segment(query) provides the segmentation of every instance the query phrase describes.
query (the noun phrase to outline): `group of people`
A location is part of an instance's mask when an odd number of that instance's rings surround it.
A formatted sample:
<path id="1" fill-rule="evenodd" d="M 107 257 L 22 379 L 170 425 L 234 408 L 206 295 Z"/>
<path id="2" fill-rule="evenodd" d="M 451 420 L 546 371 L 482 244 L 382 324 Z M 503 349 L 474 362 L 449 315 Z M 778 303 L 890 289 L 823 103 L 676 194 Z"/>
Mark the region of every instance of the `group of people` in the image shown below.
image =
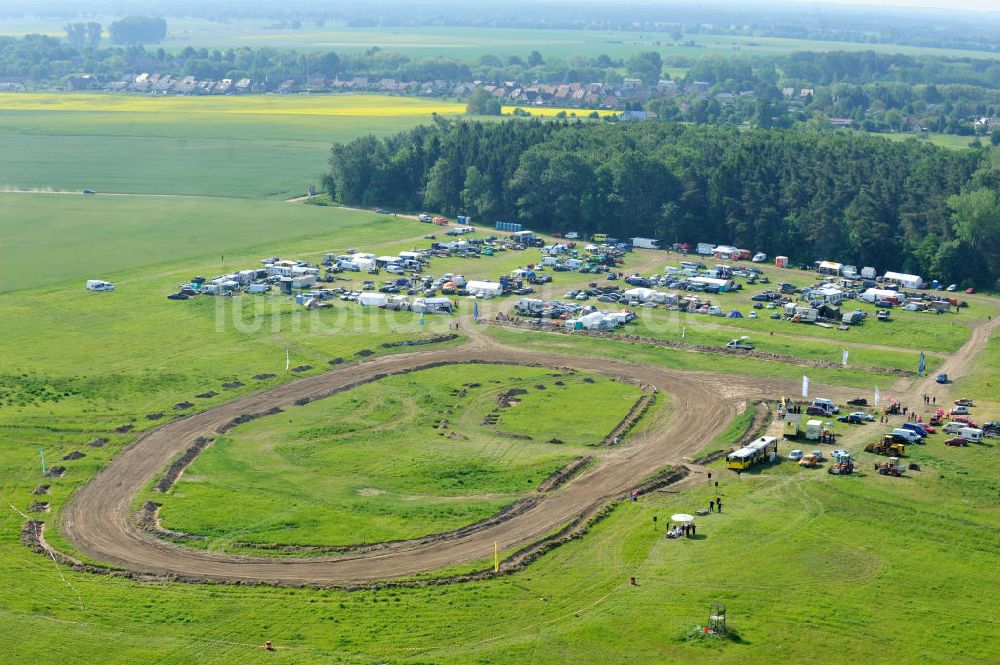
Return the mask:
<path id="1" fill-rule="evenodd" d="M 936 396 L 931 396 L 924 393 L 923 400 L 925 405 L 936 405 Z"/>
<path id="2" fill-rule="evenodd" d="M 668 526 L 665 535 L 668 538 L 678 538 L 682 536 L 690 538 L 696 536 L 696 528 L 694 522 L 690 522 L 672 526 Z"/>

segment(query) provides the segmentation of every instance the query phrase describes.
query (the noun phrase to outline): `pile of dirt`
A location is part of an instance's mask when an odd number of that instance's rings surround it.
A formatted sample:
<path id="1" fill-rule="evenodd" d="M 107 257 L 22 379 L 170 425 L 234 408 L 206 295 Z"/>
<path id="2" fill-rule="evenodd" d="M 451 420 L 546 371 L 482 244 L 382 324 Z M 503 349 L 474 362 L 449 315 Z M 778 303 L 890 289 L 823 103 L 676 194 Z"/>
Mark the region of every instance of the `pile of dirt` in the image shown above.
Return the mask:
<path id="1" fill-rule="evenodd" d="M 49 494 L 51 485 L 46 484 L 42 484 L 37 486 L 36 486 L 32 492 L 32 494 L 37 495 L 44 495 Z"/>
<path id="2" fill-rule="evenodd" d="M 198 394 L 194 397 L 205 399 L 212 398 L 218 395 L 217 391 L 212 390 Z"/>
<path id="3" fill-rule="evenodd" d="M 176 403 L 173 407 L 174 410 L 185 410 L 195 406 L 191 403 L 186 401 Z"/>
<path id="4" fill-rule="evenodd" d="M 656 388 L 651 386 L 644 386 L 644 390 L 648 390 L 650 393 L 640 396 L 628 413 L 602 441 L 601 445 L 607 446 L 612 445 L 617 445 L 639 421 L 656 400 Z"/>
<path id="5" fill-rule="evenodd" d="M 459 440 L 463 441 L 468 440 L 468 437 L 459 433 L 452 431 L 447 434 L 446 437 L 452 440 Z"/>
<path id="6" fill-rule="evenodd" d="M 103 437 L 98 437 L 86 445 L 93 448 L 99 448 L 103 446 L 108 443 L 108 439 Z"/>
<path id="7" fill-rule="evenodd" d="M 546 386 L 543 384 L 538 384 L 534 386 L 534 387 L 539 390 L 547 390 Z"/>
<path id="8" fill-rule="evenodd" d="M 213 440 L 205 437 L 198 437 L 192 445 L 180 456 L 169 465 L 163 475 L 153 486 L 153 490 L 159 492 L 165 492 L 169 490 L 179 477 L 182 472 Z"/>
<path id="9" fill-rule="evenodd" d="M 337 357 L 330 359 L 328 362 L 329 365 L 334 366 L 339 365 L 344 363 L 344 359 L 341 357 Z"/>
<path id="10" fill-rule="evenodd" d="M 591 377 L 583 377 L 582 380 L 585 383 L 591 384 L 595 383 L 595 380 Z"/>
<path id="11" fill-rule="evenodd" d="M 307 371 L 313 368 L 311 365 L 302 365 L 294 367 L 289 371 L 298 373 Z"/>
<path id="12" fill-rule="evenodd" d="M 555 380 L 554 385 L 559 386 L 565 386 L 565 383 L 562 381 L 556 381 Z"/>
<path id="13" fill-rule="evenodd" d="M 49 467 L 43 475 L 49 478 L 58 478 L 63 476 L 66 471 L 66 467 L 62 466 L 52 466 L 54 467 Z"/>
<path id="14" fill-rule="evenodd" d="M 240 425 L 259 418 L 284 412 L 280 407 L 272 407 L 272 408 L 262 412 L 243 414 L 218 427 L 215 431 L 219 434 L 224 434 L 230 431 Z"/>
<path id="15" fill-rule="evenodd" d="M 121 434 L 127 433 L 134 429 L 134 424 L 130 423 L 128 424 L 122 425 L 114 429 L 114 432 Z"/>
<path id="16" fill-rule="evenodd" d="M 363 349 L 356 352 L 355 355 L 359 357 L 368 357 L 374 355 L 374 351 L 367 349 Z"/>
<path id="17" fill-rule="evenodd" d="M 34 513 L 48 512 L 51 505 L 47 502 L 43 502 L 35 501 L 30 504 L 27 511 Z"/>
<path id="18" fill-rule="evenodd" d="M 543 493 L 553 491 L 571 478 L 590 463 L 592 456 L 584 456 L 571 461 L 555 472 L 549 475 L 539 486 L 537 491 Z"/>
<path id="19" fill-rule="evenodd" d="M 226 389 L 234 389 L 238 388 L 243 387 L 244 384 L 238 380 L 233 380 L 235 381 L 224 383 L 223 382 L 222 387 Z"/>
<path id="20" fill-rule="evenodd" d="M 509 438 L 519 440 L 534 440 L 530 435 L 514 433 L 506 432 L 497 430 L 496 435 L 506 438 Z"/>
<path id="21" fill-rule="evenodd" d="M 67 461 L 77 460 L 86 457 L 84 453 L 77 451 L 73 451 L 62 457 L 62 460 Z"/>
<path id="22" fill-rule="evenodd" d="M 516 405 L 521 402 L 515 398 L 518 396 L 528 394 L 527 390 L 519 388 L 513 388 L 509 390 L 498 394 L 496 398 L 501 407 L 508 408 Z"/>
<path id="23" fill-rule="evenodd" d="M 272 373 L 264 373 L 258 374 L 253 376 L 252 379 L 260 381 L 270 379 L 275 377 L 277 375 Z"/>
<path id="24" fill-rule="evenodd" d="M 205 540 L 205 536 L 199 535 L 194 535 L 165 528 L 160 523 L 158 512 L 163 504 L 147 500 L 140 509 L 136 517 L 136 521 L 139 527 L 159 538 L 171 540 L 190 541 L 200 541 Z"/>
<path id="25" fill-rule="evenodd" d="M 156 413 L 151 413 L 146 415 L 145 418 L 149 420 L 154 420 L 152 421 L 158 420 L 164 417 L 163 413 L 158 412 Z"/>
<path id="26" fill-rule="evenodd" d="M 381 344 L 382 348 L 390 348 L 407 347 L 424 345 L 444 342 L 458 338 L 458 334 L 451 334 L 441 335 L 428 338 L 401 341 L 397 342 L 388 342 Z"/>

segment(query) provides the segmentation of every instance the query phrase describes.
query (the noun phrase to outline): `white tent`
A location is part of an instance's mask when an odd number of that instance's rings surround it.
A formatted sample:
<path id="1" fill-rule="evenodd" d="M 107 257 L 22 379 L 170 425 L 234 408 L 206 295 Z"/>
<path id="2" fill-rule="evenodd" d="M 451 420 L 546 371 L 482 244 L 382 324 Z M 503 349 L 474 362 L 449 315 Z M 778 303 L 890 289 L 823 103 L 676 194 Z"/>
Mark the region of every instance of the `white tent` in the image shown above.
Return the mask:
<path id="1" fill-rule="evenodd" d="M 482 293 L 489 295 L 497 296 L 502 294 L 502 285 L 497 282 L 492 282 L 475 280 L 471 280 L 466 283 L 464 288 L 473 294 Z"/>
<path id="2" fill-rule="evenodd" d="M 642 302 L 646 302 L 652 299 L 653 294 L 655 293 L 652 289 L 639 287 L 635 287 L 624 291 L 623 295 L 630 299 Z"/>
<path id="3" fill-rule="evenodd" d="M 888 271 L 883 276 L 884 281 L 899 284 L 908 288 L 914 288 L 916 289 L 923 288 L 924 282 L 921 276 Z"/>
<path id="4" fill-rule="evenodd" d="M 359 305 L 366 306 L 384 307 L 388 303 L 388 298 L 387 294 L 381 293 L 361 293 L 358 297 L 357 301 Z"/>

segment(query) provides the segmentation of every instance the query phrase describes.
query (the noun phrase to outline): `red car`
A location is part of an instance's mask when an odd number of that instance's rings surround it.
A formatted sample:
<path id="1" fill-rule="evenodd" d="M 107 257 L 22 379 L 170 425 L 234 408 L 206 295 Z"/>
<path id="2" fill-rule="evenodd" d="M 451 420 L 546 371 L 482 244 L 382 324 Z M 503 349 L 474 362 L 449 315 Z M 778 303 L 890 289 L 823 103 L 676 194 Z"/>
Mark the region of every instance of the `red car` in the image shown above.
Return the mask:
<path id="1" fill-rule="evenodd" d="M 942 424 L 942 419 L 939 414 L 935 414 L 929 421 L 929 424 L 933 426 L 938 426 Z"/>
<path id="2" fill-rule="evenodd" d="M 937 429 L 930 424 L 917 422 L 918 426 L 919 425 L 926 431 L 930 434 L 935 434 Z"/>
<path id="3" fill-rule="evenodd" d="M 958 447 L 959 446 L 963 447 L 968 445 L 968 440 L 963 437 L 954 437 L 956 438 L 949 439 L 945 441 L 945 445 Z"/>
<path id="4" fill-rule="evenodd" d="M 962 415 L 954 416 L 950 419 L 954 422 L 958 422 L 963 423 L 971 427 L 977 427 L 977 424 L 968 416 Z"/>

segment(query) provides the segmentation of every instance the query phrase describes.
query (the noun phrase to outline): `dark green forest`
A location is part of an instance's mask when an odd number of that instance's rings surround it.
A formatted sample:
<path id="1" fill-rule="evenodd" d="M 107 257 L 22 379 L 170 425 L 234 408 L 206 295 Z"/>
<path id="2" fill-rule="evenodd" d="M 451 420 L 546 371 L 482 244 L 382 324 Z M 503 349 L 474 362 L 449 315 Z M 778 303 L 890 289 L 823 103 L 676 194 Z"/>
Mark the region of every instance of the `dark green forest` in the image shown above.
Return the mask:
<path id="1" fill-rule="evenodd" d="M 852 133 L 835 134 L 785 130 L 756 130 L 661 123 L 546 122 L 542 121 L 477 122 L 439 119 L 433 124 L 381 139 L 370 136 L 332 147 L 326 187 L 338 202 L 359 206 L 390 206 L 404 210 L 426 209 L 447 214 L 467 214 L 484 226 L 499 220 L 519 221 L 536 230 L 655 237 L 666 243 L 703 241 L 736 245 L 805 262 L 825 258 L 891 270 L 905 270 L 952 282 L 994 288 L 1000 275 L 1000 150 L 950 151 L 917 141 L 896 142 Z"/>

